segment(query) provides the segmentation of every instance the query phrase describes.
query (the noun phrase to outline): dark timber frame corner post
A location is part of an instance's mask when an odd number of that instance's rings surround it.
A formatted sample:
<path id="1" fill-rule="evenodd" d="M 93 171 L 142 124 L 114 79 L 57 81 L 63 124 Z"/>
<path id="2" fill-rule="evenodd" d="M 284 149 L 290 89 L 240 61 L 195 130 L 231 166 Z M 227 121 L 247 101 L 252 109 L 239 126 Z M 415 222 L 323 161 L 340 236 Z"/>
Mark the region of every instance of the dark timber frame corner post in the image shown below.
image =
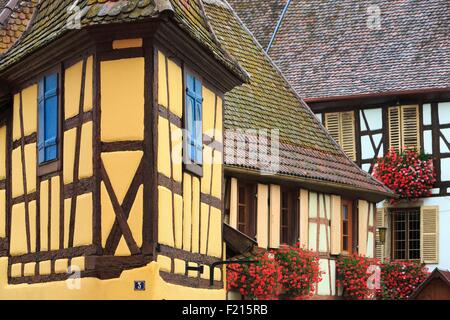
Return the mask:
<path id="1" fill-rule="evenodd" d="M 102 254 L 103 250 L 102 248 L 101 229 L 101 200 L 100 196 L 101 192 L 101 178 L 100 174 L 101 156 L 100 127 L 101 107 L 100 80 L 101 82 L 100 69 L 100 61 L 98 53 L 98 47 L 97 45 L 93 59 L 93 126 L 93 171 L 94 177 L 93 200 L 93 242 L 97 249 L 97 254 Z"/>
<path id="2" fill-rule="evenodd" d="M 5 178 L 0 185 L 0 190 L 5 190 L 6 195 L 5 200 L 6 200 L 5 221 L 5 238 L 0 240 L 0 257 L 9 256 L 11 224 L 11 201 L 12 197 L 11 190 L 11 167 L 12 137 L 12 102 L 11 100 L 5 103 L 6 107 L 4 110 L 0 110 L 0 126 L 6 126 L 6 145 L 2 151 L 2 152 L 6 152 L 5 157 L 5 166 L 6 172 Z"/>
<path id="3" fill-rule="evenodd" d="M 153 37 L 144 38 L 145 76 L 145 84 L 144 121 L 145 125 L 144 130 L 144 198 L 143 244 L 141 249 L 143 254 L 152 254 L 156 257 L 155 245 L 158 239 L 157 222 L 158 224 L 158 191 L 157 187 L 158 183 L 157 162 L 157 154 L 158 150 L 157 141 L 158 127 L 157 82 L 157 57 L 153 43 Z"/>

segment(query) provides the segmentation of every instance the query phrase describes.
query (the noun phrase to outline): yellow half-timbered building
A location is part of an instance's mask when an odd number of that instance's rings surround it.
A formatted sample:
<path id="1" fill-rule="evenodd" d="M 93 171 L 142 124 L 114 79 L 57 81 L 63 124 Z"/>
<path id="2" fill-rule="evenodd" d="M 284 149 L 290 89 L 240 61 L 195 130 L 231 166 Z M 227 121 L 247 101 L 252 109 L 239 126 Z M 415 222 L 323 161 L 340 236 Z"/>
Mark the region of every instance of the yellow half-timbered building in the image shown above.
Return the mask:
<path id="1" fill-rule="evenodd" d="M 352 252 L 353 243 L 350 234 L 342 248 L 342 209 L 358 223 L 358 252 L 373 256 L 376 218 L 373 203 L 392 195 L 386 188 L 364 173 L 348 159 L 304 103 L 295 93 L 224 0 L 167 0 L 129 1 L 11 0 L 1 9 L 0 104 L 0 299 L 226 299 L 224 264 L 220 264 L 234 253 L 227 249 L 227 243 L 253 241 L 263 248 L 276 248 L 282 243 L 300 242 L 321 253 L 321 265 L 329 278 L 320 284 L 319 294 L 335 296 L 333 256 L 344 251 Z M 255 143 L 260 135 L 255 129 L 270 131 L 269 145 L 271 170 L 253 161 L 248 147 L 238 149 L 239 142 Z M 232 240 L 224 232 L 230 228 L 234 230 Z"/>

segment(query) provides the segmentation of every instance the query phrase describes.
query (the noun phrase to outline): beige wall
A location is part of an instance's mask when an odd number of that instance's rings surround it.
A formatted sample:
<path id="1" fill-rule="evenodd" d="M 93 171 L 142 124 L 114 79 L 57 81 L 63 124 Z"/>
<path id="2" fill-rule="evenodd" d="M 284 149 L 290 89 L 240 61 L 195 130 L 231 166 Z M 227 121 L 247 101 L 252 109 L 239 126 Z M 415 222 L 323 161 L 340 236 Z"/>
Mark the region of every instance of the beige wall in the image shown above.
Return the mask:
<path id="1" fill-rule="evenodd" d="M 319 295 L 336 295 L 335 257 L 341 253 L 341 239 L 342 235 L 341 196 L 310 191 L 306 189 L 299 188 L 299 215 L 298 219 L 299 241 L 301 246 L 320 253 L 320 266 L 323 273 L 322 280 L 317 287 Z M 280 211 L 281 189 L 280 185 L 272 184 L 268 185 L 259 183 L 258 187 L 257 216 L 257 238 L 258 246 L 265 248 L 277 248 L 280 244 Z M 360 244 L 360 253 L 370 257 L 374 257 L 374 215 L 375 205 L 363 200 L 359 200 L 354 203 L 359 209 L 359 232 L 358 240 Z M 238 179 L 232 176 L 230 191 L 230 222 L 234 227 L 238 218 L 237 203 L 237 189 Z"/>

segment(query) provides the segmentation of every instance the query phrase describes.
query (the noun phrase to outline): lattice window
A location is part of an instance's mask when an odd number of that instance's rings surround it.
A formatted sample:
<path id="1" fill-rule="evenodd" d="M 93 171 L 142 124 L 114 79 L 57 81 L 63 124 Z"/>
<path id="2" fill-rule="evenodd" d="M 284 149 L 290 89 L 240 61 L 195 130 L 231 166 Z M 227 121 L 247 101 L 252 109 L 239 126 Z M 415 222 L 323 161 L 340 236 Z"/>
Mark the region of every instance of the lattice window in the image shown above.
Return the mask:
<path id="1" fill-rule="evenodd" d="M 421 254 L 421 229 L 420 208 L 403 208 L 401 209 L 397 209 L 391 210 L 392 218 L 393 248 L 393 258 L 397 260 L 420 260 Z"/>
<path id="2" fill-rule="evenodd" d="M 294 245 L 297 241 L 298 236 L 297 227 L 298 206 L 297 205 L 298 193 L 295 189 L 291 189 L 283 188 L 281 192 L 281 220 L 280 227 L 281 235 L 281 243 L 285 244 Z"/>
<path id="3" fill-rule="evenodd" d="M 238 230 L 246 234 L 251 238 L 255 238 L 256 234 L 256 203 L 255 199 L 256 191 L 256 185 L 251 183 L 244 183 L 238 182 L 238 211 L 237 224 Z"/>
<path id="4" fill-rule="evenodd" d="M 341 241 L 342 245 L 342 251 L 348 253 L 352 253 L 354 245 L 353 240 L 353 230 L 354 226 L 353 211 L 353 202 L 348 200 L 342 200 L 341 215 L 341 233 L 342 237 Z"/>

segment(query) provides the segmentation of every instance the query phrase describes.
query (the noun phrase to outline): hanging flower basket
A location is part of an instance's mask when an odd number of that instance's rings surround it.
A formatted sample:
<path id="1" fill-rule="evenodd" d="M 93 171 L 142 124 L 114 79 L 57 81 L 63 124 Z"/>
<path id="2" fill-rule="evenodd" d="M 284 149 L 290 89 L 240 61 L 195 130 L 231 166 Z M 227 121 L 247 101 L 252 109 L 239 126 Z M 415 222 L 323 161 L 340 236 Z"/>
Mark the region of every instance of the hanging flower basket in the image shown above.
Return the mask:
<path id="1" fill-rule="evenodd" d="M 235 290 L 247 299 L 254 300 L 277 300 L 280 293 L 280 287 L 279 282 L 281 278 L 281 274 L 276 262 L 271 252 L 266 252 L 255 257 L 256 263 L 247 265 L 234 264 L 230 264 L 227 269 L 227 287 L 228 291 Z"/>
<path id="2" fill-rule="evenodd" d="M 427 269 L 418 262 L 410 261 L 392 261 L 387 259 L 382 263 L 377 259 L 369 258 L 355 254 L 350 256 L 341 255 L 336 261 L 337 272 L 340 276 L 337 279 L 337 285 L 343 289 L 343 294 L 344 298 L 354 300 L 370 299 L 387 300 L 401 300 L 408 299 L 411 294 L 419 285 L 425 281 L 429 274 Z"/>
<path id="3" fill-rule="evenodd" d="M 401 300 L 408 299 L 409 297 L 417 287 L 425 281 L 429 274 L 428 269 L 419 263 L 414 261 L 392 261 L 386 260 L 381 266 L 381 285 L 377 293 L 377 298 L 381 300 Z"/>
<path id="4" fill-rule="evenodd" d="M 415 148 L 406 148 L 399 152 L 393 148 L 383 157 L 378 158 L 374 168 L 373 176 L 382 182 L 397 194 L 401 200 L 411 201 L 418 198 L 431 196 L 431 191 L 436 181 L 436 176 L 433 164 L 433 158 L 423 153 L 419 153 Z M 391 200 L 393 204 L 397 200 Z"/>
<path id="5" fill-rule="evenodd" d="M 321 281 L 321 273 L 319 265 L 319 256 L 315 253 L 309 250 L 302 249 L 297 246 L 282 246 L 276 250 L 271 250 L 252 259 L 258 262 L 254 264 L 246 265 L 233 264 L 228 267 L 227 272 L 227 278 L 228 290 L 237 291 L 248 299 L 268 300 L 283 299 L 288 300 L 307 299 L 313 295 L 317 283 Z"/>
<path id="6" fill-rule="evenodd" d="M 336 261 L 337 274 L 340 276 L 336 279 L 337 286 L 343 288 L 343 292 L 344 298 L 353 300 L 372 299 L 375 294 L 368 286 L 368 282 L 370 275 L 368 272 L 370 265 L 377 264 L 377 260 L 354 254 L 349 256 L 344 255 L 340 256 Z"/>
<path id="7" fill-rule="evenodd" d="M 319 256 L 313 251 L 301 249 L 298 244 L 294 247 L 290 246 L 281 246 L 279 250 L 276 250 L 275 257 L 281 272 L 281 283 L 283 290 L 285 299 L 307 299 L 313 296 L 315 291 L 315 284 L 321 281 L 321 273 L 319 263 Z"/>

